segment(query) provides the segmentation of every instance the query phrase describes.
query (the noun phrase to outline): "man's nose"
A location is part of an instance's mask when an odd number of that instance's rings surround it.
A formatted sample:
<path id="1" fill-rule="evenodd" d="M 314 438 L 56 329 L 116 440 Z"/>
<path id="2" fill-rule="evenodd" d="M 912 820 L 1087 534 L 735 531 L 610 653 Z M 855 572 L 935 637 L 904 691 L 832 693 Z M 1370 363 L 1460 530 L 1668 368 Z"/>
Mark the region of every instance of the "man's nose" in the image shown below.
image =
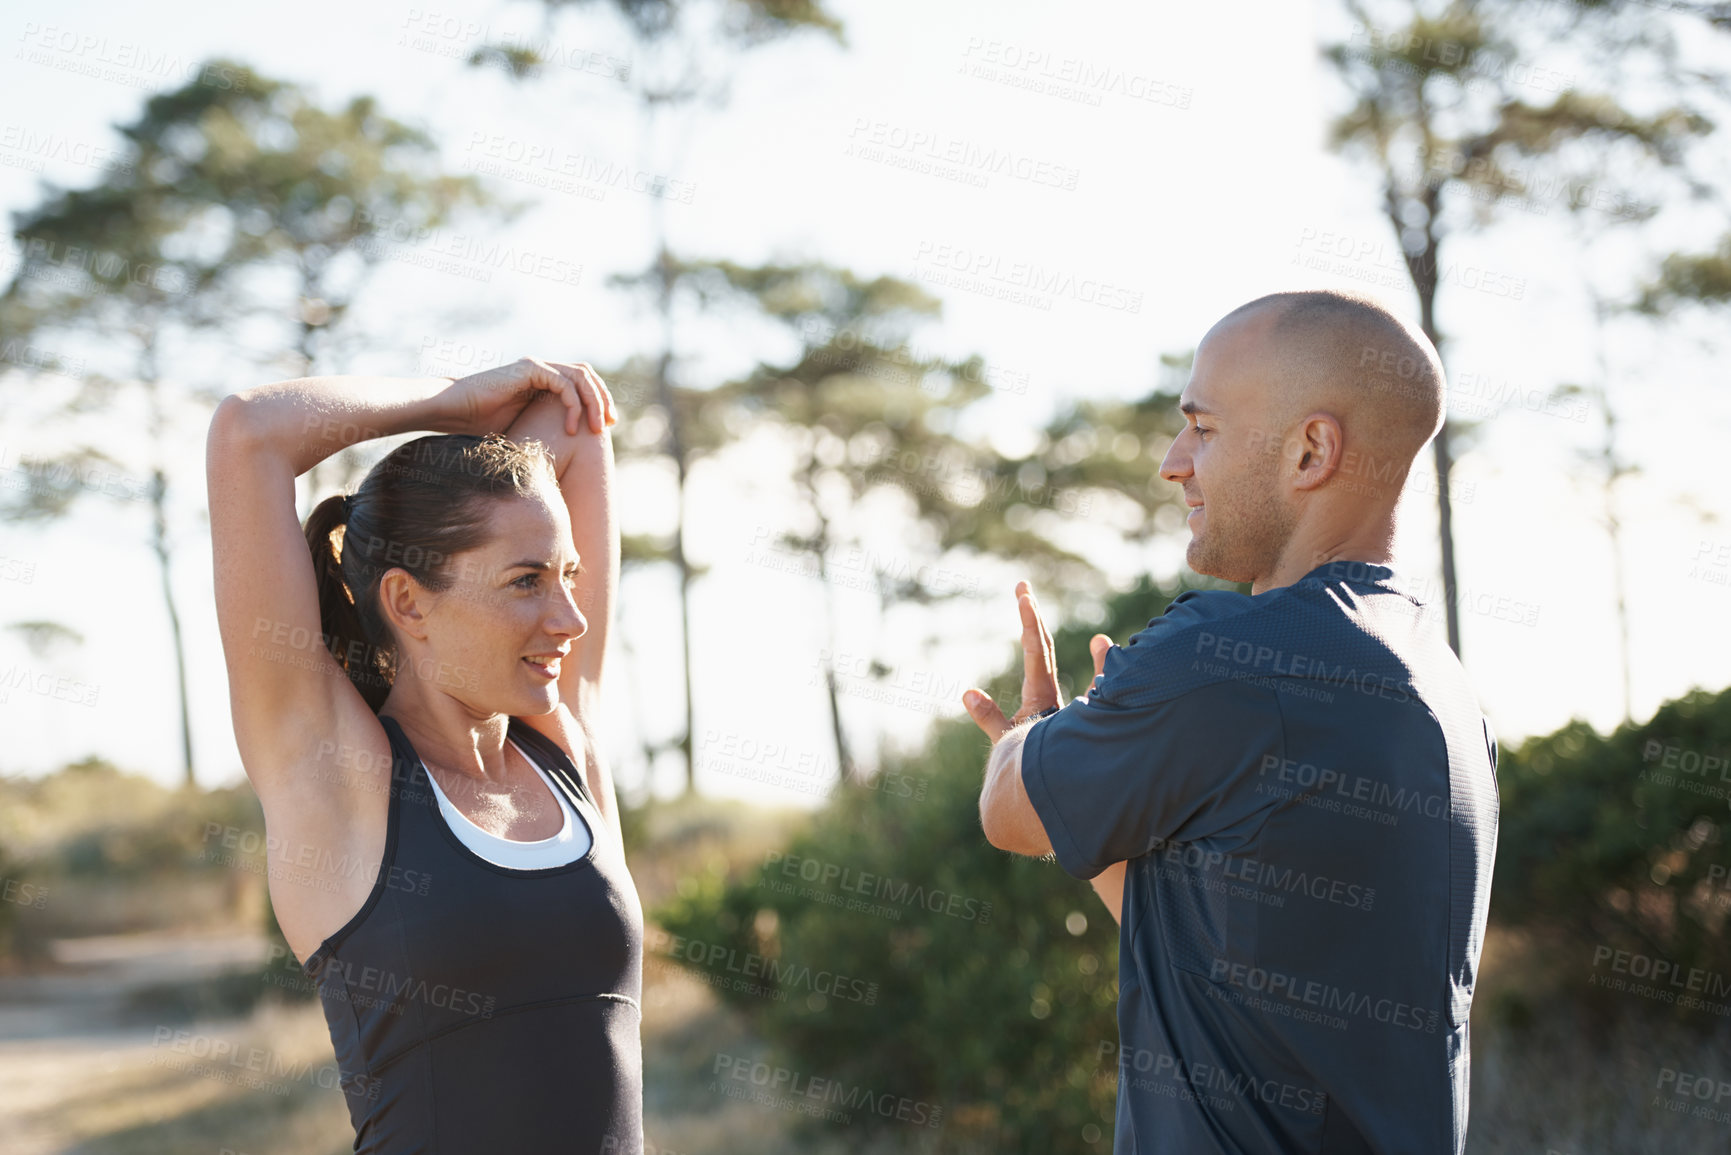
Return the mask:
<path id="1" fill-rule="evenodd" d="M 1178 483 L 1191 474 L 1191 461 L 1188 452 L 1181 448 L 1183 434 L 1172 442 L 1160 466 L 1160 476 L 1169 482 Z"/>

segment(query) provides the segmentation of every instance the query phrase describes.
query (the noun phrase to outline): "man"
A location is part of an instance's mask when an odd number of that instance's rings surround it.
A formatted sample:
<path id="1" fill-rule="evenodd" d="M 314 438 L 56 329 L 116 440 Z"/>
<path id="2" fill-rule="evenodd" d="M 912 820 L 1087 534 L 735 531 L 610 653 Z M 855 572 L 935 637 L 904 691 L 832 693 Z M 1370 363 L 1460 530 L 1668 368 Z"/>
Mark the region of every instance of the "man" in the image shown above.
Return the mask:
<path id="1" fill-rule="evenodd" d="M 1485 923 L 1497 825 L 1494 736 L 1430 609 L 1403 593 L 1390 565 L 1398 496 L 1412 462 L 1443 421 L 1443 370 L 1430 342 L 1370 299 L 1323 291 L 1273 294 L 1238 308 L 1205 335 L 1179 406 L 1187 421 L 1160 468 L 1192 508 L 1187 561 L 1196 572 L 1250 584 L 1252 593 L 1187 591 L 1121 648 L 1096 635 L 1094 685 L 1061 710 L 1049 635 L 1026 583 L 1017 586 L 1026 661 L 1022 708 L 1010 721 L 978 690 L 963 696 L 970 714 L 993 741 L 980 806 L 986 838 L 1005 851 L 1055 858 L 1068 873 L 1091 880 L 1121 924 L 1118 1048 L 1103 1047 L 1119 1068 L 1115 1152 L 1462 1152 L 1469 1086 L 1468 1016 Z"/>

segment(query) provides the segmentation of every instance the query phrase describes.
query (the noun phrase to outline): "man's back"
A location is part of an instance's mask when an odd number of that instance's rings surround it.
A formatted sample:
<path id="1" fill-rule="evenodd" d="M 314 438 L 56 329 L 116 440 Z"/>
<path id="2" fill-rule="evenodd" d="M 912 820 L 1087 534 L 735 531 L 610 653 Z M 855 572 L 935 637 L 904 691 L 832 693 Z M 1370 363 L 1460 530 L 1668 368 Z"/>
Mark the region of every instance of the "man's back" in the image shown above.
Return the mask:
<path id="1" fill-rule="evenodd" d="M 1185 594 L 1159 619 L 1111 654 L 1090 695 L 1032 728 L 1023 751 L 1023 778 L 1064 868 L 1084 878 L 1128 858 L 1121 951 L 1118 1151 L 1461 1151 L 1467 1102 L 1467 1016 L 1487 910 L 1497 813 L 1494 740 L 1455 657 L 1437 635 L 1432 614 L 1398 591 L 1386 567 L 1339 561 L 1254 598 L 1223 592 Z"/>

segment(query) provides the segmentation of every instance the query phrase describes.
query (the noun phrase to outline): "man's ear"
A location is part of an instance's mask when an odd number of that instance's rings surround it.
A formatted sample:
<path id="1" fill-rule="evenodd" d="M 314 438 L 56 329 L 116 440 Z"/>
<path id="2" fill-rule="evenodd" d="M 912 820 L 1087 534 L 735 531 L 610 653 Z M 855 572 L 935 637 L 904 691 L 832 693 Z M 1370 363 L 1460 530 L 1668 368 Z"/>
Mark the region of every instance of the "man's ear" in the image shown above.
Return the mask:
<path id="1" fill-rule="evenodd" d="M 399 567 L 387 571 L 379 581 L 379 603 L 382 614 L 388 622 L 407 635 L 423 640 L 427 637 L 426 603 L 429 593 L 405 570 Z"/>
<path id="2" fill-rule="evenodd" d="M 1321 412 L 1308 415 L 1300 424 L 1298 431 L 1298 453 L 1294 479 L 1296 487 L 1303 491 L 1318 488 L 1341 468 L 1344 458 L 1344 438 L 1340 424 L 1334 416 Z"/>

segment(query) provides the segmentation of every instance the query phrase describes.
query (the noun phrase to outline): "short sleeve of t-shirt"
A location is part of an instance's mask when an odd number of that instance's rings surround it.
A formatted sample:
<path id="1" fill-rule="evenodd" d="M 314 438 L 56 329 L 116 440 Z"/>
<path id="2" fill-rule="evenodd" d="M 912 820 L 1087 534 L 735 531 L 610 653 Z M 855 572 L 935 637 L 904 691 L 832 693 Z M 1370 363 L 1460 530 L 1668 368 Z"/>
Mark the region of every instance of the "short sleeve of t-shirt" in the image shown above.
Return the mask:
<path id="1" fill-rule="evenodd" d="M 1256 792 L 1260 768 L 1283 756 L 1281 717 L 1273 690 L 1248 681 L 1208 676 L 1195 654 L 1210 620 L 1249 601 L 1240 595 L 1190 592 L 1175 600 L 1164 615 L 1120 647 L 1113 647 L 1088 694 L 1031 727 L 1022 748 L 1023 783 L 1063 869 L 1077 878 L 1090 879 L 1115 862 L 1137 858 L 1170 841 L 1189 841 L 1232 829 L 1273 804 L 1273 797 Z"/>

